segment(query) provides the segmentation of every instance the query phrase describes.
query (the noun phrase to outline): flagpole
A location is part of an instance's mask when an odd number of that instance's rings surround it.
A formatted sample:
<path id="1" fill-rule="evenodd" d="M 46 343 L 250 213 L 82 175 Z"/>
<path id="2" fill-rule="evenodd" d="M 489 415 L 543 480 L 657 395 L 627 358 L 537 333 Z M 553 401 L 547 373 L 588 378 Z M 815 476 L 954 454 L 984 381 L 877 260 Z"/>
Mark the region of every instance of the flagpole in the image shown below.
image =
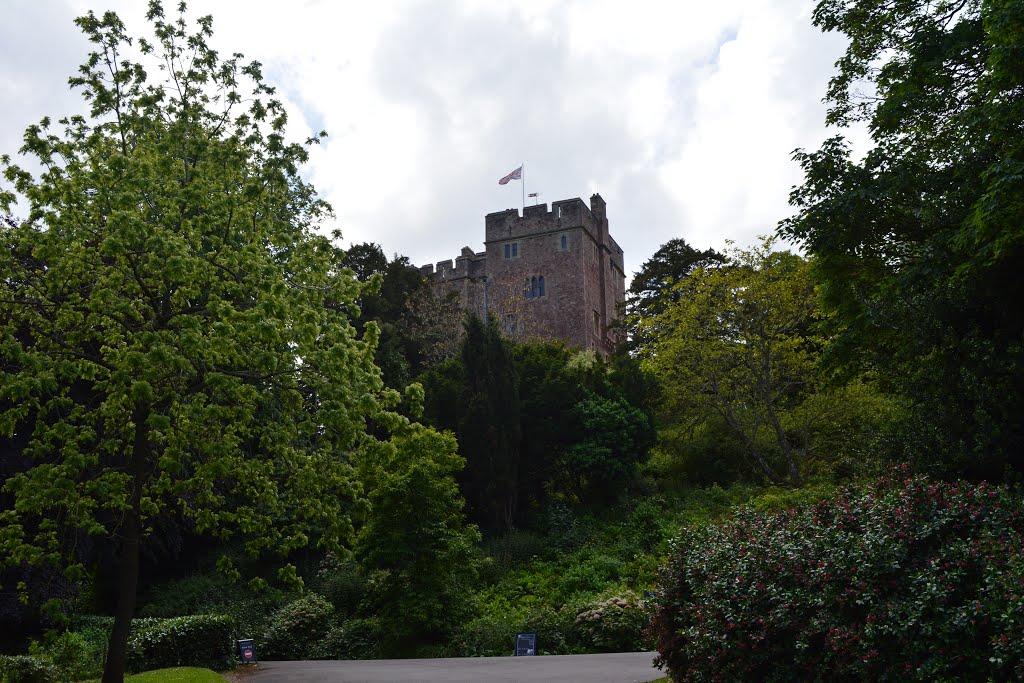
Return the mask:
<path id="1" fill-rule="evenodd" d="M 521 165 L 523 178 L 522 184 L 522 198 L 523 214 L 525 217 L 525 162 Z"/>

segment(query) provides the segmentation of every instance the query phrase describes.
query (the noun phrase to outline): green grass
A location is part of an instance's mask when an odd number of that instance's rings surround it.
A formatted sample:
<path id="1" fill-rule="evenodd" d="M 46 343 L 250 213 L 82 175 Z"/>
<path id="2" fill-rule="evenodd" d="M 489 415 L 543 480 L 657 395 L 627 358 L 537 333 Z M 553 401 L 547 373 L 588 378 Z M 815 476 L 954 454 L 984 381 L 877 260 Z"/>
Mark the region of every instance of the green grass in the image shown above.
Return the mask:
<path id="1" fill-rule="evenodd" d="M 150 671 L 125 677 L 125 683 L 224 683 L 225 679 L 221 676 L 209 669 L 193 667 L 178 667 Z M 83 683 L 98 683 L 99 679 L 94 679 Z"/>

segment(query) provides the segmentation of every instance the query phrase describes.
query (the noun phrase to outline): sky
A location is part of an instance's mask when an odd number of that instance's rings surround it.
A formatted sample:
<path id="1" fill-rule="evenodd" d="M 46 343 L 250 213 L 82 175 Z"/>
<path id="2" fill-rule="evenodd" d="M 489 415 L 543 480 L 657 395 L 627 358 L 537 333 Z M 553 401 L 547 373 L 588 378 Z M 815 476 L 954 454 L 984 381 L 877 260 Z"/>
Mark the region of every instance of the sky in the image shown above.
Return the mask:
<path id="1" fill-rule="evenodd" d="M 329 137 L 314 150 L 303 174 L 334 207 L 336 217 L 323 230 L 341 229 L 344 244 L 376 242 L 388 256 L 405 255 L 417 266 L 455 258 L 465 245 L 482 252 L 485 214 L 522 206 L 524 190 L 544 203 L 600 193 L 607 203 L 610 232 L 625 252 L 627 275 L 635 271 L 664 243 L 679 236 L 698 249 L 750 245 L 789 215 L 788 192 L 803 179 L 791 153 L 797 148 L 816 149 L 825 138 L 844 132 L 825 127 L 823 93 L 846 44 L 842 36 L 822 33 L 811 24 L 812 3 L 801 0 L 719 0 L 712 2 L 617 0 L 395 0 L 335 1 L 191 0 L 187 16 L 213 15 L 214 48 L 258 60 L 290 112 L 289 137 L 298 141 L 325 129 Z M 72 21 L 87 11 L 116 10 L 134 37 L 149 37 L 144 0 L 0 0 L 0 153 L 16 154 L 26 125 L 85 110 L 80 95 L 66 85 L 91 48 Z M 524 163 L 524 179 L 499 187 L 498 180 Z M 855 151 L 865 138 L 863 131 L 851 131 Z"/>

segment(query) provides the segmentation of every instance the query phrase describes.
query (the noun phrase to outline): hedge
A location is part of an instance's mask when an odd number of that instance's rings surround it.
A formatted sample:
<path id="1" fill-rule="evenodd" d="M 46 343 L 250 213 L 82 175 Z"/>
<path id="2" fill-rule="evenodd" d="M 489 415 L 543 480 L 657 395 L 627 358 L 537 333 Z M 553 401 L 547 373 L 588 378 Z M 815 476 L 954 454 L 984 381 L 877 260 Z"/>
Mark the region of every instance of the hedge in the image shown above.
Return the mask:
<path id="1" fill-rule="evenodd" d="M 0 683 L 55 683 L 61 680 L 58 668 L 50 661 L 43 657 L 27 655 L 18 655 L 14 656 L 0 655 Z"/>
<path id="2" fill-rule="evenodd" d="M 233 622 L 229 617 L 214 615 L 192 615 L 165 619 L 155 618 L 136 618 L 132 622 L 128 645 L 127 670 L 134 672 L 178 666 L 202 667 L 220 670 L 230 667 L 236 658 L 235 645 L 233 641 Z M 108 638 L 114 619 L 107 617 L 85 617 L 74 620 L 76 629 L 104 629 Z"/>
<path id="3" fill-rule="evenodd" d="M 770 516 L 745 509 L 723 525 L 685 530 L 674 543 L 659 577 L 659 599 L 652 629 L 658 645 L 658 662 L 677 680 L 909 679 L 918 680 L 1004 680 L 1024 678 L 1024 505 L 1020 496 L 1006 489 L 983 484 L 933 482 L 900 470 L 865 487 L 845 489 L 833 498 Z"/>

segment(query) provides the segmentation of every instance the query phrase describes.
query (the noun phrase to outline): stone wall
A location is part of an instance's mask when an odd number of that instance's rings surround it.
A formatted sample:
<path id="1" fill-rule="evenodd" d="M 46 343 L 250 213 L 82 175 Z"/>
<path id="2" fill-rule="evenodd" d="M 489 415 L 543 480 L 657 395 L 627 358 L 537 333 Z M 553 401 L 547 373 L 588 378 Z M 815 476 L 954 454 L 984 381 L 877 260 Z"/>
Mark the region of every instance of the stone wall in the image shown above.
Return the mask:
<path id="1" fill-rule="evenodd" d="M 423 275 L 432 275 L 438 285 L 456 290 L 464 307 L 481 315 L 486 311 L 496 314 L 512 335 L 518 338 L 553 338 L 606 355 L 614 348 L 616 340 L 611 326 L 618 316 L 625 293 L 624 253 L 609 235 L 605 201 L 596 193 L 588 206 L 579 198 L 553 202 L 549 211 L 547 204 L 526 207 L 521 215 L 515 208 L 485 216 L 485 250 L 478 253 L 465 246 L 456 261 L 444 261 L 420 268 Z"/>

